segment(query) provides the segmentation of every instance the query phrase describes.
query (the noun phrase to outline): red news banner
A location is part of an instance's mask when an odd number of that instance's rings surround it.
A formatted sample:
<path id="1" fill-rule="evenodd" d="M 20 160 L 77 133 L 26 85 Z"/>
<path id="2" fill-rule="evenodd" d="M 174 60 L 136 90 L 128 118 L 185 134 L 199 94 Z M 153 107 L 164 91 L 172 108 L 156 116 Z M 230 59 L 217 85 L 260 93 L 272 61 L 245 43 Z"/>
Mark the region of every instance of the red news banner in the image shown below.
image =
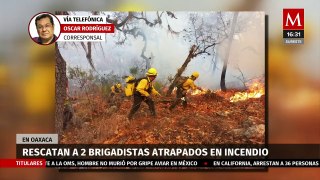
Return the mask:
<path id="1" fill-rule="evenodd" d="M 0 168 L 45 168 L 46 166 L 46 160 L 44 159 L 0 159 Z"/>
<path id="2" fill-rule="evenodd" d="M 57 15 L 58 20 L 59 18 L 60 24 L 60 35 L 58 41 L 67 41 L 72 42 L 77 41 L 81 41 L 104 42 L 106 37 L 105 36 L 110 33 L 114 33 L 115 29 L 115 25 L 111 23 L 107 23 L 106 16 L 94 15 L 89 16 L 77 15 L 72 15 L 68 16 L 62 15 Z"/>
<path id="3" fill-rule="evenodd" d="M 114 25 L 112 24 L 61 24 L 61 33 L 114 33 Z"/>

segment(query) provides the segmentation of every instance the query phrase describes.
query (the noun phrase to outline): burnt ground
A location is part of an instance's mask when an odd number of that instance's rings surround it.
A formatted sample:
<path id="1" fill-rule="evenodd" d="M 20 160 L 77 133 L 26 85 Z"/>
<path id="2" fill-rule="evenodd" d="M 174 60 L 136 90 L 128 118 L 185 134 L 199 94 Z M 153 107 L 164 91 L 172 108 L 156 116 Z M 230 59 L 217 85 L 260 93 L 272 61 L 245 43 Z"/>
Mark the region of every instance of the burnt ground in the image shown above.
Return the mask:
<path id="1" fill-rule="evenodd" d="M 265 96 L 232 103 L 228 101 L 235 91 L 209 93 L 200 95 L 188 96 L 189 103 L 187 108 L 183 110 L 182 106 L 177 106 L 171 113 L 168 108 L 173 97 L 154 98 L 157 114 L 156 118 L 151 117 L 147 105 L 143 103 L 139 110 L 130 122 L 126 118 L 132 104 L 131 99 L 123 99 L 114 104 L 108 104 L 106 100 L 98 96 L 90 95 L 90 102 L 84 98 L 73 101 L 74 117 L 71 121 L 62 135 L 61 143 L 68 144 L 168 144 L 264 144 L 265 140 Z"/>

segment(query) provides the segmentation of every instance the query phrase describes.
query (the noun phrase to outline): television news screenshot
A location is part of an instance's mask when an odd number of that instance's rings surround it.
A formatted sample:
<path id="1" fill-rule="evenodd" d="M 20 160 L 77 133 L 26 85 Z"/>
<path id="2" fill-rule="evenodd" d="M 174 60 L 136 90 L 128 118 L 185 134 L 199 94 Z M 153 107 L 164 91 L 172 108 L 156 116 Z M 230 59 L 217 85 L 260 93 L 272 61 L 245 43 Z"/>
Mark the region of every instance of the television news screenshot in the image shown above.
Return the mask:
<path id="1" fill-rule="evenodd" d="M 0 120 L 1 128 L 0 165 L 1 179 L 67 179 L 71 178 L 118 179 L 199 179 L 203 178 L 248 179 L 319 179 L 320 147 L 320 61 L 319 44 L 320 16 L 318 12 L 320 5 L 316 0 L 298 1 L 251 1 L 247 0 L 233 1 L 186 1 L 174 0 L 169 2 L 149 1 L 103 1 L 97 0 L 89 3 L 84 1 L 41 1 L 25 1 L 16 6 L 17 2 L 3 2 L 1 18 L 5 28 L 1 28 L 0 87 Z M 13 8 L 20 13 L 12 13 Z"/>

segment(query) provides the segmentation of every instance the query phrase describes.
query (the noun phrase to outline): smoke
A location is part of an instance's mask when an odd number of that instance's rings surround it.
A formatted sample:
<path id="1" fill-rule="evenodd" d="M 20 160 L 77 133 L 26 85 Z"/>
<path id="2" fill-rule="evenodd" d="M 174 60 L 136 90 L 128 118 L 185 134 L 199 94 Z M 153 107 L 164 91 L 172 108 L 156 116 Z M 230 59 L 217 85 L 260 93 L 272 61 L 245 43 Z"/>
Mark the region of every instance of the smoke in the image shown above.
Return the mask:
<path id="1" fill-rule="evenodd" d="M 192 44 L 188 43 L 182 38 L 183 30 L 189 27 L 189 12 L 175 12 L 176 19 L 167 17 L 162 19 L 162 24 L 151 27 L 145 24 L 144 21 L 139 21 L 139 29 L 147 38 L 147 47 L 144 55 L 150 58 L 151 62 L 151 66 L 158 70 L 158 75 L 157 80 L 166 81 L 169 75 L 173 76 L 181 66 L 187 57 Z M 242 82 L 235 78 L 241 75 L 239 68 L 247 80 L 264 74 L 265 65 L 264 42 L 265 37 L 264 30 L 264 14 L 260 12 L 240 12 L 237 27 L 237 32 L 234 37 L 232 47 L 230 51 L 229 63 L 227 72 L 226 83 L 233 84 L 240 87 Z M 112 72 L 120 76 L 130 75 L 129 69 L 133 67 L 145 68 L 145 61 L 141 56 L 142 51 L 145 42 L 141 36 L 134 37 L 131 35 L 127 35 L 127 39 L 123 45 L 117 45 L 118 36 L 107 34 L 106 42 L 101 43 L 102 48 L 97 44 L 94 46 L 92 55 L 95 67 L 100 74 L 106 74 Z M 225 54 L 226 44 L 223 42 L 217 46 L 215 52 L 209 56 L 205 55 L 195 57 L 189 64 L 183 75 L 190 76 L 193 71 L 197 71 L 201 74 L 196 83 L 199 86 L 212 89 L 220 89 L 220 81 L 221 71 Z M 65 58 L 67 62 L 67 66 L 78 66 L 86 70 L 91 69 L 86 59 L 84 51 L 80 46 L 76 48 L 69 45 L 64 48 L 60 48 L 62 54 Z M 150 20 L 155 17 L 156 12 L 149 12 L 145 14 Z M 210 17 L 213 23 L 217 21 L 213 11 Z M 170 25 L 171 29 L 179 34 L 174 34 L 168 31 L 168 25 Z M 202 16 L 211 13 L 207 12 L 197 12 Z M 208 17 L 204 20 L 210 20 Z"/>
<path id="2" fill-rule="evenodd" d="M 243 81 L 249 81 L 250 79 L 260 77 L 258 78 L 264 77 L 265 73 L 265 34 L 264 13 L 260 12 L 240 12 L 238 20 L 236 26 L 236 31 L 233 37 L 228 64 L 227 75 L 226 80 L 226 84 L 232 87 L 238 88 L 242 86 L 240 79 Z M 222 62 L 226 54 L 227 44 L 225 40 L 223 43 L 218 46 L 218 55 Z M 223 65 L 221 63 L 220 68 Z"/>

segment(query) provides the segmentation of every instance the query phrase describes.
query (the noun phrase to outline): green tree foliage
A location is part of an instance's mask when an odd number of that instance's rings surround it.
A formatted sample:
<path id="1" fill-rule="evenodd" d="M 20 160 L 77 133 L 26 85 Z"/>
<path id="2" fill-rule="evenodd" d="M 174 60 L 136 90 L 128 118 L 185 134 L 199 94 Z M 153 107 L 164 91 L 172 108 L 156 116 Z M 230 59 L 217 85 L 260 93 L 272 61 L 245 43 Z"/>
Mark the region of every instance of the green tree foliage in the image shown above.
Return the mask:
<path id="1" fill-rule="evenodd" d="M 75 67 L 68 67 L 68 79 L 75 80 L 78 84 L 80 88 L 80 89 L 84 88 L 84 87 L 89 81 L 93 81 L 94 79 L 93 71 L 91 70 L 90 70 L 87 72 L 81 69 L 81 68 L 77 66 Z"/>
<path id="2" fill-rule="evenodd" d="M 117 83 L 121 83 L 122 85 L 122 78 L 118 75 L 114 74 L 114 72 L 111 72 L 107 74 L 104 74 L 97 79 L 98 81 L 101 85 L 102 90 L 102 94 L 105 96 L 109 94 L 110 94 L 111 90 L 110 91 L 111 86 Z"/>

